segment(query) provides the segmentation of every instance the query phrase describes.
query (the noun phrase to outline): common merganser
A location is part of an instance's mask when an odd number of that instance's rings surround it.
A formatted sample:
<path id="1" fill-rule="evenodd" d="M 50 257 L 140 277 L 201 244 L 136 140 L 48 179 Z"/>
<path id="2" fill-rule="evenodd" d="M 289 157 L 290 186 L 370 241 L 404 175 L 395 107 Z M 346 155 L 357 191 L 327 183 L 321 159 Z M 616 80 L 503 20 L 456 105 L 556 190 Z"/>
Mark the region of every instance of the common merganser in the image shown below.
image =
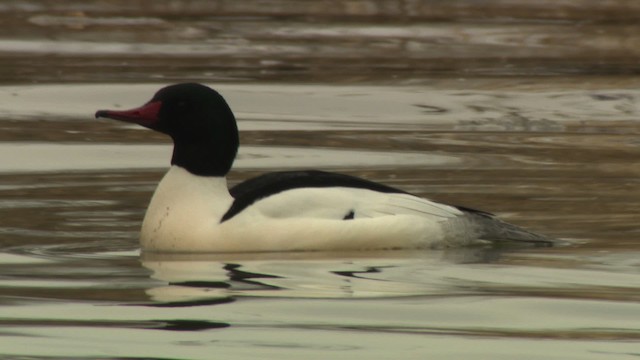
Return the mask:
<path id="1" fill-rule="evenodd" d="M 392 187 L 351 176 L 314 170 L 274 172 L 255 177 L 228 189 L 226 177 L 232 167 L 239 145 L 239 137 L 235 117 L 224 98 L 214 90 L 199 83 L 182 83 L 161 88 L 144 106 L 125 111 L 99 110 L 95 116 L 135 123 L 170 136 L 174 144 L 170 168 L 157 187 L 143 221 L 140 240 L 143 251 L 164 252 L 233 252 L 392 249 L 423 248 L 466 245 L 482 241 L 512 241 L 548 246 L 553 244 L 554 240 L 499 220 L 487 212 L 433 202 Z"/>

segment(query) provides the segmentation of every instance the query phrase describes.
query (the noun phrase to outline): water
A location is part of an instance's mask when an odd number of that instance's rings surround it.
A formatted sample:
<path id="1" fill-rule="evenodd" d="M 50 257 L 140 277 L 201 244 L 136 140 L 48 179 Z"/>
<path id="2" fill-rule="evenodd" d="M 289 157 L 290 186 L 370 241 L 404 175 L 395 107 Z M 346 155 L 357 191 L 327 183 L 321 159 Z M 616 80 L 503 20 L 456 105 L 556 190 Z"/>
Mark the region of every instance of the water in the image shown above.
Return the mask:
<path id="1" fill-rule="evenodd" d="M 0 344 L 0 359 L 155 358 L 161 359 L 262 358 L 293 359 L 413 358 L 418 359 L 630 359 L 640 357 L 640 315 L 639 176 L 640 135 L 638 129 L 637 5 L 625 3 L 523 1 L 516 4 L 493 1 L 434 2 L 429 6 L 389 1 L 364 1 L 340 4 L 284 2 L 173 2 L 164 6 L 149 2 L 51 2 L 22 0 L 0 4 L 0 17 L 6 31 L 0 37 Z M 366 177 L 439 201 L 493 211 L 510 222 L 571 241 L 573 245 L 554 248 L 476 248 L 421 251 L 165 255 L 138 254 L 137 233 L 150 196 L 167 166 L 171 146 L 164 136 L 118 122 L 92 119 L 96 109 L 137 107 L 163 84 L 186 80 L 206 82 L 221 91 L 237 114 L 243 147 L 229 180 L 233 183 L 268 170 L 318 168 Z"/>

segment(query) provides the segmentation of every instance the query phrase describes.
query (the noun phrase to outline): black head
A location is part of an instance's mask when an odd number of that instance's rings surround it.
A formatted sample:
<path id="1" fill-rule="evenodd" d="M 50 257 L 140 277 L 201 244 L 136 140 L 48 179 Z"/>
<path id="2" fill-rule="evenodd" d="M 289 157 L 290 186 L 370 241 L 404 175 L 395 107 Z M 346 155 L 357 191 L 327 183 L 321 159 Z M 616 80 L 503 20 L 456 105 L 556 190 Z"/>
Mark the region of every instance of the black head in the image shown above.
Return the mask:
<path id="1" fill-rule="evenodd" d="M 149 102 L 138 108 L 124 111 L 101 110 L 96 113 L 96 117 L 110 118 L 135 123 L 171 136 L 174 142 L 174 149 L 171 163 L 180 166 L 197 175 L 210 176 L 223 176 L 229 171 L 235 158 L 239 144 L 237 125 L 233 113 L 224 99 L 218 92 L 204 85 L 195 83 L 183 83 L 165 87 L 158 91 Z"/>

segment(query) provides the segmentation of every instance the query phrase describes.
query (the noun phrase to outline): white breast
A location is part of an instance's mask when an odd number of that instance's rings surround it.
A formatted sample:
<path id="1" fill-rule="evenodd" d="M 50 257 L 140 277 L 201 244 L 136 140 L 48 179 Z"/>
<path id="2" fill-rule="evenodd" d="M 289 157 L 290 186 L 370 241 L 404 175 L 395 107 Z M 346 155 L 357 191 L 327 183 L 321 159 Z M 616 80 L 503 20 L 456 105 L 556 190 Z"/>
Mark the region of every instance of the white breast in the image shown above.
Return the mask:
<path id="1" fill-rule="evenodd" d="M 193 252 L 201 250 L 206 244 L 211 243 L 218 237 L 217 230 L 218 221 L 234 200 L 228 192 L 226 179 L 222 177 L 203 177 L 197 176 L 178 166 L 172 166 L 160 182 L 152 198 L 143 221 L 141 233 L 141 244 L 144 250 L 179 252 Z"/>

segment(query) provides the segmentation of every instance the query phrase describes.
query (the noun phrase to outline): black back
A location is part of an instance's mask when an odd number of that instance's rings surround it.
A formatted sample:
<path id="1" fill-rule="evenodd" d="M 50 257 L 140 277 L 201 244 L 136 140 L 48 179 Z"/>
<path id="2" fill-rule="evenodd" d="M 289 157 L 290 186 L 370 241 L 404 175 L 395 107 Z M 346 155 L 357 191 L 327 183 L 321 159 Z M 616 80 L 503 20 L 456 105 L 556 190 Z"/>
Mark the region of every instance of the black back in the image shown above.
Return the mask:
<path id="1" fill-rule="evenodd" d="M 228 220 L 255 202 L 259 200 L 284 191 L 306 187 L 312 188 L 335 187 L 347 187 L 365 189 L 386 193 L 408 193 L 402 190 L 349 175 L 313 170 L 308 170 L 304 171 L 288 171 L 267 173 L 254 178 L 249 179 L 237 185 L 230 189 L 230 193 L 235 199 L 232 205 L 222 218 L 221 222 Z"/>
<path id="2" fill-rule="evenodd" d="M 267 173 L 247 180 L 234 186 L 229 193 L 235 198 L 231 206 L 221 219 L 220 223 L 230 219 L 252 204 L 259 200 L 281 192 L 298 188 L 348 187 L 371 190 L 386 193 L 412 194 L 400 189 L 353 176 L 343 174 L 313 170 L 303 171 L 284 171 Z M 460 206 L 450 205 L 464 212 L 474 214 L 481 217 L 493 218 L 493 214 L 479 210 Z"/>

